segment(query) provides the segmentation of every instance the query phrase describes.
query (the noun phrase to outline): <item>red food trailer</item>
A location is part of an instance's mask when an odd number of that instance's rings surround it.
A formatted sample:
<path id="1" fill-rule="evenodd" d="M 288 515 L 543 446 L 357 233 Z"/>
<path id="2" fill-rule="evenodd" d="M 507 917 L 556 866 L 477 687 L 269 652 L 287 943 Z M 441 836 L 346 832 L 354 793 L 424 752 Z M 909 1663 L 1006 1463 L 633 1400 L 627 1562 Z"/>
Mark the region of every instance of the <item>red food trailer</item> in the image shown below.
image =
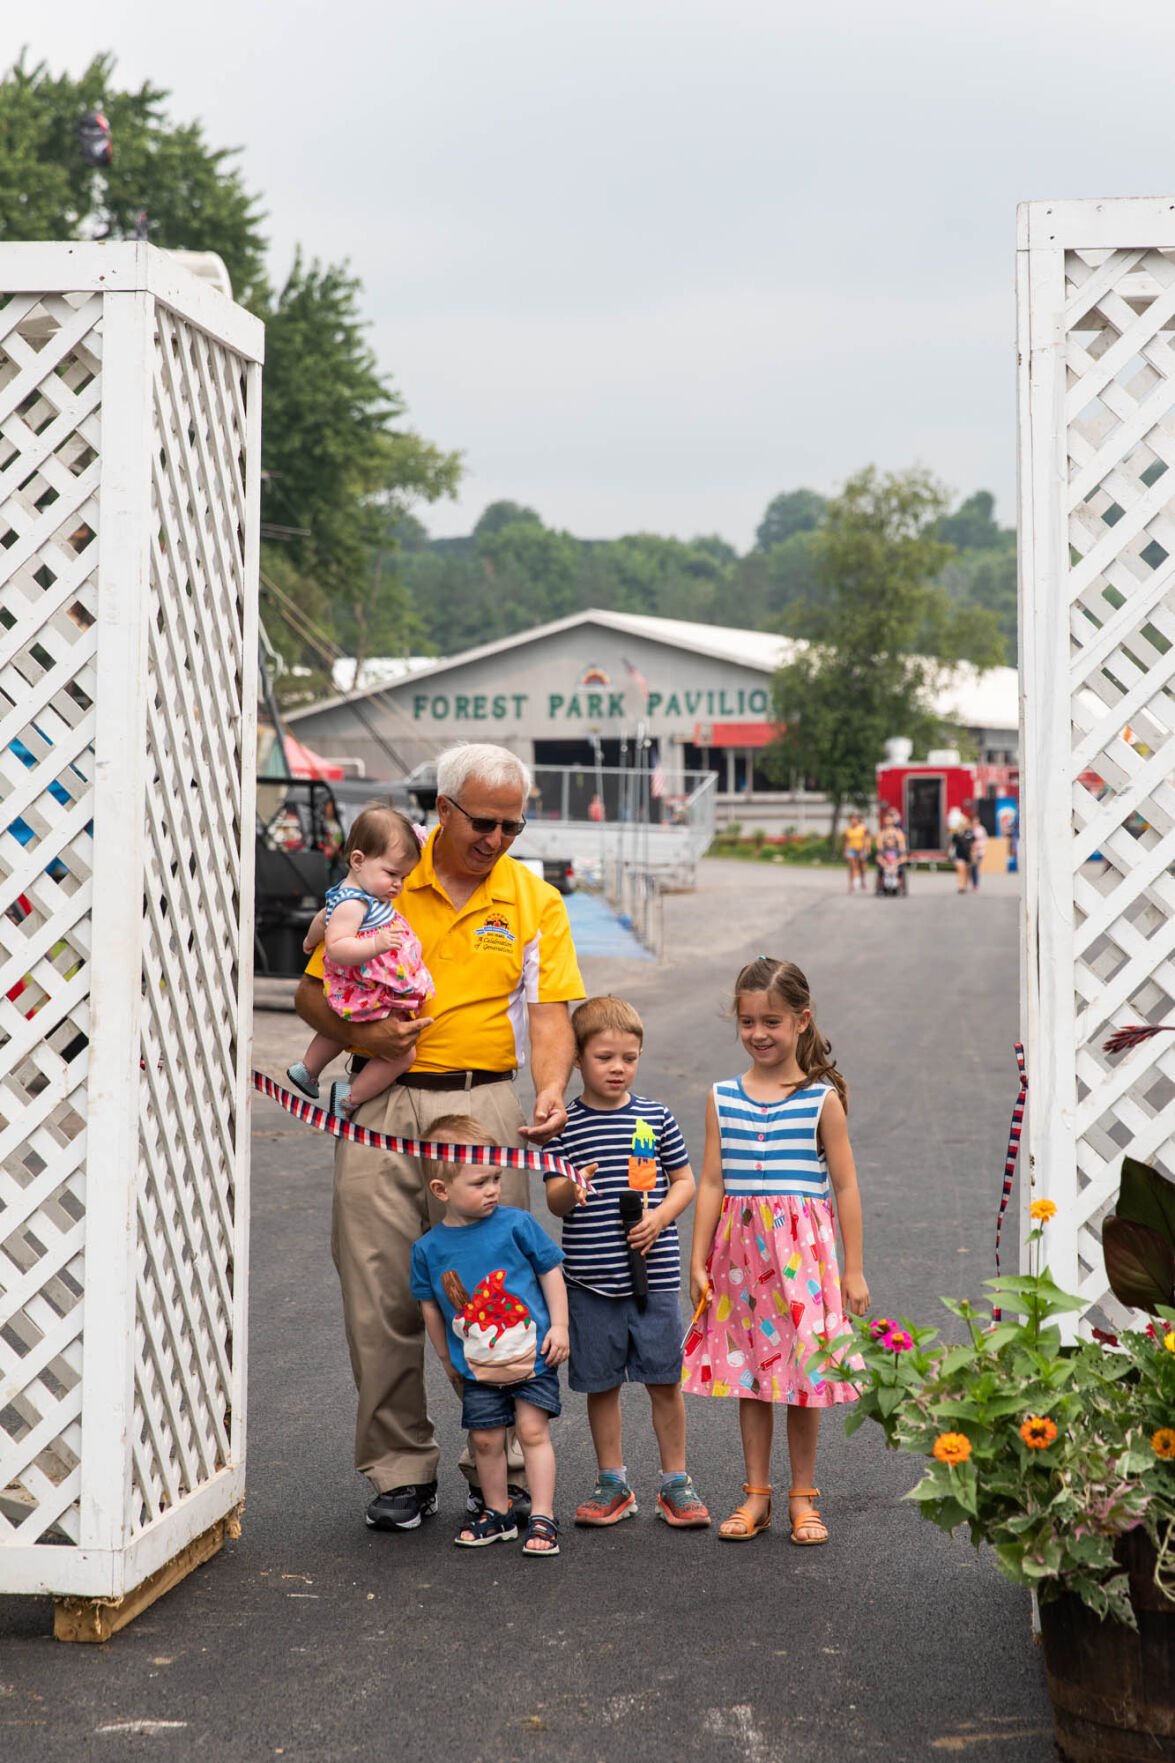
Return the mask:
<path id="1" fill-rule="evenodd" d="M 957 758 L 939 763 L 932 756 L 920 763 L 882 764 L 877 767 L 877 795 L 881 815 L 890 808 L 899 816 L 911 857 L 938 858 L 945 856 L 948 842 L 948 820 L 953 811 L 959 810 L 969 815 L 975 811 L 978 794 L 975 766 L 960 762 Z"/>

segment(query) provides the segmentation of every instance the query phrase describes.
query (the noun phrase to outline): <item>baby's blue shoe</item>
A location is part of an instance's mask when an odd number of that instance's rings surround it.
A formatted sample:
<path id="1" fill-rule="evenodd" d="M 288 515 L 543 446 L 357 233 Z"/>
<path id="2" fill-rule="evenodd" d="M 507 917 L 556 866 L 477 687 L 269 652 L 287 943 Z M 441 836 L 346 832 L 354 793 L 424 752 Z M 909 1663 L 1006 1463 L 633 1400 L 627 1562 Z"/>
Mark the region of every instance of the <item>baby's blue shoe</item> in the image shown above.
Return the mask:
<path id="1" fill-rule="evenodd" d="M 336 1081 L 331 1084 L 329 1093 L 328 1110 L 330 1114 L 338 1115 L 349 1119 L 351 1111 L 348 1105 L 350 1093 L 350 1084 L 342 1081 Z"/>
<path id="2" fill-rule="evenodd" d="M 291 1065 L 287 1070 L 286 1074 L 289 1081 L 306 1096 L 313 1100 L 317 1100 L 320 1093 L 318 1082 L 309 1072 L 304 1063 L 298 1061 Z"/>

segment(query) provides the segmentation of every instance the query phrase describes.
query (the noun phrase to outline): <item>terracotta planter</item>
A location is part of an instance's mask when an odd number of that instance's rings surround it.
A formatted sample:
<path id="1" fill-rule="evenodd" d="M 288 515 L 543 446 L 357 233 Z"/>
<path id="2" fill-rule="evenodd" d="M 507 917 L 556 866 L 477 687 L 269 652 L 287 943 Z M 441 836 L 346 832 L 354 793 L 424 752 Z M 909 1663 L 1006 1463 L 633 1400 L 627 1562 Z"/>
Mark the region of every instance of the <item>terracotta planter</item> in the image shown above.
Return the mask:
<path id="1" fill-rule="evenodd" d="M 1041 1625 L 1048 1684 L 1059 1752 L 1071 1763 L 1175 1763 L 1175 1605 L 1163 1598 L 1153 1581 L 1155 1553 L 1144 1533 L 1138 1532 L 1122 1540 L 1118 1553 L 1131 1576 L 1131 1599 L 1139 1624 L 1137 1632 L 1118 1623 L 1100 1620 L 1075 1595 L 1067 1594 L 1040 1607 Z"/>

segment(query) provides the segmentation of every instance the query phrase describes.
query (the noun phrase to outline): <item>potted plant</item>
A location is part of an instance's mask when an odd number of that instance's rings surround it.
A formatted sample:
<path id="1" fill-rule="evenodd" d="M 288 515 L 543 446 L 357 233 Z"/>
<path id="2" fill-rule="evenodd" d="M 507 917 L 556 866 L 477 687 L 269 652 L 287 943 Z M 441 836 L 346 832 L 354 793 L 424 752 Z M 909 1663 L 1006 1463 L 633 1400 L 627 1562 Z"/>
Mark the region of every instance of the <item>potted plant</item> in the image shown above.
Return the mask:
<path id="1" fill-rule="evenodd" d="M 988 1282 L 993 1302 L 1009 1314 L 993 1322 L 964 1301 L 943 1301 L 964 1326 L 964 1340 L 944 1344 L 933 1329 L 885 1317 L 855 1323 L 859 1361 L 824 1360 L 824 1374 L 850 1379 L 861 1393 L 845 1422 L 851 1432 L 871 1418 L 882 1426 L 888 1446 L 925 1458 L 925 1473 L 909 1495 L 923 1516 L 950 1532 L 965 1524 L 975 1545 L 989 1544 L 1000 1571 L 1037 1592 L 1059 1749 L 1074 1762 L 1175 1757 L 1175 1256 L 1175 1187 L 1152 1169 L 1127 1158 L 1115 1216 L 1105 1221 L 1103 1244 L 1109 1280 L 1118 1298 L 1153 1318 L 1144 1329 L 1064 1343 L 1056 1318 L 1081 1308 L 1082 1301 L 1058 1288 L 1044 1260 L 1052 1201 L 1033 1202 L 1028 1274 Z"/>

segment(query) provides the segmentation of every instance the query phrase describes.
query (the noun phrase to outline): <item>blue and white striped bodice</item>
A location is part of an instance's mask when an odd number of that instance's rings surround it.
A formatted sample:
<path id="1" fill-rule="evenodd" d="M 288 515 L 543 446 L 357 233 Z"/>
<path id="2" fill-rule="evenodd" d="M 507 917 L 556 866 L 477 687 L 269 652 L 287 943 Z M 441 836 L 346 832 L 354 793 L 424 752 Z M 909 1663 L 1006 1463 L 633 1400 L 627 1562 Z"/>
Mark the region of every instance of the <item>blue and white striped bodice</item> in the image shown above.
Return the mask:
<path id="1" fill-rule="evenodd" d="M 830 1192 L 827 1163 L 816 1139 L 821 1111 L 832 1085 L 817 1081 L 776 1102 L 759 1103 L 747 1095 L 740 1078 L 715 1083 L 713 1091 L 721 1142 L 721 1159 L 725 1192 L 733 1196 L 756 1196 L 766 1194 L 790 1194 L 812 1198 L 829 1198 Z"/>
<path id="2" fill-rule="evenodd" d="M 341 904 L 352 901 L 362 902 L 365 907 L 365 915 L 359 927 L 359 932 L 374 930 L 391 923 L 397 917 L 397 910 L 393 902 L 378 900 L 373 896 L 344 882 L 335 885 L 328 890 L 325 897 L 325 923 L 329 924 L 334 911 Z"/>

